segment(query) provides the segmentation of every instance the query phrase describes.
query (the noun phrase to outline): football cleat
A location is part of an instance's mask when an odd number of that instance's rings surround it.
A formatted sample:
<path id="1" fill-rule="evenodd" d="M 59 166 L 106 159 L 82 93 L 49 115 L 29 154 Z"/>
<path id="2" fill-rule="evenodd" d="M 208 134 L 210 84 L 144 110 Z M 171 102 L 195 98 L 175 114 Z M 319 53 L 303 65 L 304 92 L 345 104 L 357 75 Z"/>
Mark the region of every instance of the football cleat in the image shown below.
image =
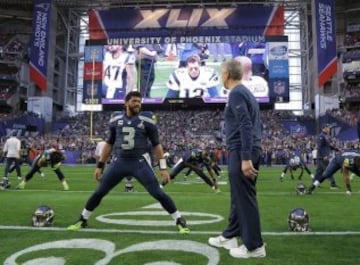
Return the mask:
<path id="1" fill-rule="evenodd" d="M 25 181 L 21 181 L 16 188 L 16 189 L 21 190 L 25 189 L 26 182 Z"/>
<path id="2" fill-rule="evenodd" d="M 86 220 L 81 217 L 76 223 L 67 227 L 67 230 L 72 231 L 77 231 L 83 228 L 86 228 L 88 226 L 87 221 L 88 220 Z"/>
<path id="3" fill-rule="evenodd" d="M 64 191 L 68 191 L 69 190 L 69 186 L 66 181 L 64 181 L 62 182 L 63 188 Z"/>
<path id="4" fill-rule="evenodd" d="M 331 184 L 330 189 L 335 190 L 335 189 L 339 189 L 339 186 L 336 184 Z"/>
<path id="5" fill-rule="evenodd" d="M 186 234 L 190 233 L 190 229 L 188 228 L 186 224 L 186 220 L 182 217 L 178 218 L 177 217 L 176 224 L 176 225 L 178 229 L 180 234 Z"/>

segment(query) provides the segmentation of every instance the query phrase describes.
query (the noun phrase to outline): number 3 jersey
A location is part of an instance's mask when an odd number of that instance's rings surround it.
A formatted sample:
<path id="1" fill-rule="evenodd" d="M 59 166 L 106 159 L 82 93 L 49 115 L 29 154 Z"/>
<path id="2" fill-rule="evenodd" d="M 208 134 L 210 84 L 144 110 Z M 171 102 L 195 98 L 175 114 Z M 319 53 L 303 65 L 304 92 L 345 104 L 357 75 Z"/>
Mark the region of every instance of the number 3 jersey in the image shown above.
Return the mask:
<path id="1" fill-rule="evenodd" d="M 156 122 L 156 116 L 151 112 L 142 112 L 138 115 L 132 117 L 128 117 L 125 112 L 114 112 L 111 117 L 110 122 L 110 136 L 107 142 L 113 145 L 113 153 L 115 157 L 128 158 L 140 158 L 144 154 L 149 152 L 149 140 L 152 146 L 159 145 L 159 137 Z"/>
<path id="2" fill-rule="evenodd" d="M 200 67 L 200 73 L 198 77 L 194 79 L 190 76 L 187 69 L 183 67 L 175 70 L 170 76 L 167 82 L 167 87 L 171 90 L 175 91 L 179 93 L 179 98 L 185 98 L 206 97 L 210 97 L 208 89 L 214 87 L 216 88 L 219 84 L 219 77 L 216 71 L 214 69 L 204 66 L 206 67 Z"/>

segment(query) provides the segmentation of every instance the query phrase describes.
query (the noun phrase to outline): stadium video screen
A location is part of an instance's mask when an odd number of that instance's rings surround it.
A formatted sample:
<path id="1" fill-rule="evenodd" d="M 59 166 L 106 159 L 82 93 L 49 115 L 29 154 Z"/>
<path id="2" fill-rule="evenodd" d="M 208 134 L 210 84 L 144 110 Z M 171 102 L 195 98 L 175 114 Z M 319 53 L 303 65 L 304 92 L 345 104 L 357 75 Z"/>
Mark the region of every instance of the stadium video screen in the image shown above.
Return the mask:
<path id="1" fill-rule="evenodd" d="M 245 83 L 260 103 L 289 102 L 289 94 L 287 41 L 283 41 L 283 35 L 280 41 L 267 42 L 263 41 L 227 43 L 206 43 L 202 42 L 194 43 L 181 43 L 142 45 L 116 45 L 106 44 L 106 39 L 100 44 L 92 45 L 86 44 L 85 49 L 84 77 L 83 104 L 124 104 L 124 97 L 128 91 L 137 90 L 143 94 L 143 104 L 161 104 L 165 102 L 175 102 L 179 99 L 183 100 L 195 98 L 201 99 L 204 104 L 219 103 L 226 103 L 228 91 L 224 89 L 221 79 L 221 65 L 223 61 L 241 55 L 247 56 L 252 60 L 253 68 L 252 82 Z M 155 56 L 148 55 L 147 51 L 151 51 Z"/>

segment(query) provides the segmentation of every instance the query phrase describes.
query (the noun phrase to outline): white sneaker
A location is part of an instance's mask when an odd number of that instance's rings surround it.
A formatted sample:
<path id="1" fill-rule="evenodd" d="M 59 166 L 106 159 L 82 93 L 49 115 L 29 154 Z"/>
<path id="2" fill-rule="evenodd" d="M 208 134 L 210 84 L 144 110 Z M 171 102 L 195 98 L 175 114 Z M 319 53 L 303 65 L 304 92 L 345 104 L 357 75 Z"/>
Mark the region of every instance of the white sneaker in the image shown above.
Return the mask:
<path id="1" fill-rule="evenodd" d="M 238 246 L 238 242 L 237 238 L 233 237 L 234 238 L 226 238 L 221 235 L 220 235 L 216 237 L 210 237 L 208 240 L 208 244 L 215 247 L 220 248 L 222 247 L 229 250 L 230 249 L 239 247 Z"/>
<path id="2" fill-rule="evenodd" d="M 229 252 L 232 257 L 239 258 L 245 258 L 243 259 L 252 258 L 262 258 L 266 257 L 265 243 L 262 246 L 251 251 L 248 250 L 245 245 L 241 245 L 240 247 L 230 249 L 230 252 Z"/>

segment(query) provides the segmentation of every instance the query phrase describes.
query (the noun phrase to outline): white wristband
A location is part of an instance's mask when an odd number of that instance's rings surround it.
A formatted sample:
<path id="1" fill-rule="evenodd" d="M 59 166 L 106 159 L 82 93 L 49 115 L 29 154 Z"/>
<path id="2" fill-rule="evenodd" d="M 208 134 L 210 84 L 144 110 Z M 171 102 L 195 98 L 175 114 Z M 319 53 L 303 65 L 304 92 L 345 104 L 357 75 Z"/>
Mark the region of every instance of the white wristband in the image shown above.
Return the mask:
<path id="1" fill-rule="evenodd" d="M 161 158 L 160 160 L 159 158 L 159 166 L 160 170 L 166 170 L 167 169 L 167 165 L 166 160 L 165 158 Z"/>

